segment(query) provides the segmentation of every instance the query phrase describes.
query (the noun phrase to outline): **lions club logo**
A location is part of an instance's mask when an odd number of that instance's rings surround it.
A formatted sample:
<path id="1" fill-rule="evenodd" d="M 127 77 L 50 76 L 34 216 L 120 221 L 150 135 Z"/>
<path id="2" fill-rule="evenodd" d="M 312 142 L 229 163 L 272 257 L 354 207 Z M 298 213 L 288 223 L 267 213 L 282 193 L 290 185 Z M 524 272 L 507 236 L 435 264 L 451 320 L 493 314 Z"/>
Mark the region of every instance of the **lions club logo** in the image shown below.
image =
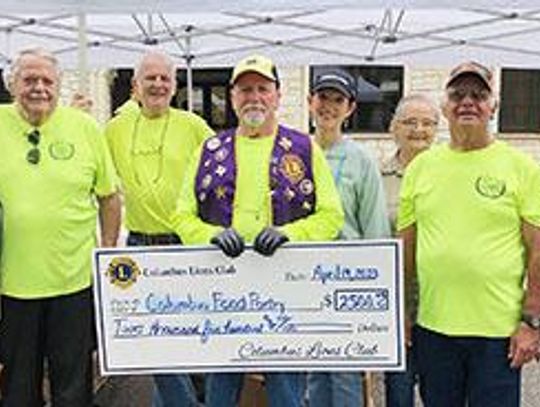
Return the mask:
<path id="1" fill-rule="evenodd" d="M 75 152 L 75 148 L 73 144 L 65 141 L 57 141 L 49 146 L 49 152 L 51 157 L 57 160 L 68 160 L 72 158 Z"/>
<path id="2" fill-rule="evenodd" d="M 122 289 L 126 289 L 136 282 L 138 277 L 141 273 L 140 269 L 135 261 L 128 257 L 115 257 L 110 263 L 106 273 L 109 278 L 110 283 Z"/>
<path id="3" fill-rule="evenodd" d="M 475 186 L 476 191 L 481 195 L 488 198 L 492 199 L 496 199 L 504 195 L 506 191 L 506 185 L 505 181 L 491 176 L 481 176 L 476 179 Z"/>
<path id="4" fill-rule="evenodd" d="M 296 184 L 300 181 L 305 177 L 305 169 L 304 164 L 300 157 L 294 154 L 285 154 L 281 159 L 279 166 L 279 170 L 282 175 L 292 183 Z"/>

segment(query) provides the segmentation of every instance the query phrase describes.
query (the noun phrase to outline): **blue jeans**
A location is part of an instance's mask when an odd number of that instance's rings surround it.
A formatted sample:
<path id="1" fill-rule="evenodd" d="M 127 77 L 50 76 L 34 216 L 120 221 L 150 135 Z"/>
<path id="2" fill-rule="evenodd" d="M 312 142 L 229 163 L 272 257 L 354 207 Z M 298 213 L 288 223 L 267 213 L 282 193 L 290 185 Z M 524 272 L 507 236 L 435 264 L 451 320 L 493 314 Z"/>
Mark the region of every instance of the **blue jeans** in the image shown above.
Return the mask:
<path id="1" fill-rule="evenodd" d="M 199 406 L 196 396 L 195 390 L 190 378 L 187 374 L 163 374 L 161 375 L 154 375 L 154 379 L 155 389 L 153 394 L 152 403 L 152 407 L 195 407 Z"/>
<path id="2" fill-rule="evenodd" d="M 364 399 L 362 380 L 362 374 L 359 372 L 330 372 L 318 373 L 308 374 L 308 395 L 310 407 L 362 407 Z"/>
<path id="3" fill-rule="evenodd" d="M 415 407 L 414 392 L 414 387 L 417 381 L 417 365 L 413 347 L 413 345 L 407 349 L 406 360 L 406 371 L 402 372 L 389 372 L 385 374 L 385 384 L 386 406 L 389 407 Z"/>
<path id="4" fill-rule="evenodd" d="M 199 405 L 197 399 L 195 390 L 190 377 L 186 374 L 165 374 L 154 376 L 154 382 L 155 386 L 153 396 L 152 407 L 194 407 Z M 129 233 L 127 240 L 127 246 L 146 246 L 151 245 L 152 240 L 156 240 L 156 244 L 164 245 L 169 244 L 180 244 L 180 239 L 176 236 L 171 234 L 170 236 L 162 235 L 145 235 L 141 233 Z"/>
<path id="5" fill-rule="evenodd" d="M 448 336 L 417 326 L 414 332 L 421 396 L 426 407 L 459 407 L 467 405 L 469 407 L 520 407 L 520 369 L 512 369 L 507 356 L 509 344 L 509 338 L 492 338 L 480 337 Z"/>
<path id="6" fill-rule="evenodd" d="M 305 388 L 305 375 L 301 373 L 264 373 L 267 399 L 270 407 L 301 407 Z M 205 407 L 233 407 L 237 406 L 243 384 L 244 373 L 216 373 L 206 375 L 206 392 Z"/>

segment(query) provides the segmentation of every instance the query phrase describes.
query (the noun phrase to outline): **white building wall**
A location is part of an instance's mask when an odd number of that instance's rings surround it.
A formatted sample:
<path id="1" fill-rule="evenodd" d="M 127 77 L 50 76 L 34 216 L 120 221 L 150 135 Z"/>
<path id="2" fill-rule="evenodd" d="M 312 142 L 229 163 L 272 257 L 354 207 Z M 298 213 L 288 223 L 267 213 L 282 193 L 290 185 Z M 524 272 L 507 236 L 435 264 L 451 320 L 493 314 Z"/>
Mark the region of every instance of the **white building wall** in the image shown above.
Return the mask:
<path id="1" fill-rule="evenodd" d="M 88 72 L 82 83 L 82 87 L 86 90 L 85 92 L 93 103 L 90 114 L 101 124 L 105 124 L 110 118 L 110 106 L 111 100 L 109 86 L 111 75 L 111 71 L 107 70 L 97 70 Z M 62 85 L 60 93 L 60 102 L 64 104 L 69 105 L 74 94 L 79 91 L 80 83 L 78 70 L 65 70 L 62 75 Z"/>
<path id="2" fill-rule="evenodd" d="M 280 121 L 292 127 L 308 132 L 309 120 L 307 97 L 309 90 L 309 67 L 297 67 L 295 68 L 280 68 L 281 90 Z M 424 68 L 404 67 L 404 93 L 426 93 L 439 103 L 442 101 L 444 85 L 448 74 L 448 68 Z M 93 102 L 91 114 L 103 125 L 110 117 L 110 102 L 109 85 L 111 76 L 110 71 L 103 70 L 89 72 L 84 84 Z M 356 140 L 368 145 L 380 162 L 391 156 L 396 150 L 391 136 L 387 133 L 363 133 L 349 135 Z M 500 138 L 530 154 L 540 163 L 540 134 L 496 134 Z M 79 87 L 78 71 L 65 71 L 63 77 L 63 84 L 61 92 L 61 101 L 67 105 Z M 439 127 L 438 134 L 439 141 L 443 141 L 448 138 L 448 129 L 444 117 Z M 496 83 L 499 84 L 500 71 L 495 71 Z M 497 129 L 497 116 L 493 121 L 493 128 Z"/>
<path id="3" fill-rule="evenodd" d="M 307 132 L 309 120 L 307 97 L 309 90 L 309 68 L 297 67 L 295 68 L 281 68 L 279 71 L 281 83 L 281 102 L 279 114 L 281 121 L 291 127 Z"/>

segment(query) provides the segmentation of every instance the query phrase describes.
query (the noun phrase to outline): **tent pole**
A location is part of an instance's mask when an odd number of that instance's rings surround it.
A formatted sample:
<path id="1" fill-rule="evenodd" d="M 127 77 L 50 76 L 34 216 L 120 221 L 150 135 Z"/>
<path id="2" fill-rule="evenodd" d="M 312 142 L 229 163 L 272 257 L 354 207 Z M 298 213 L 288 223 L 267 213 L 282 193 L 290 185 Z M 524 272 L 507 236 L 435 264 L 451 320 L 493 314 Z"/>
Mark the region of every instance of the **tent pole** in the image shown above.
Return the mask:
<path id="1" fill-rule="evenodd" d="M 187 80 L 187 110 L 191 112 L 193 111 L 193 87 L 192 66 L 191 45 L 191 37 L 189 34 L 186 38 L 186 58 Z"/>
<path id="2" fill-rule="evenodd" d="M 88 89 L 87 82 L 87 72 L 88 68 L 87 53 L 87 48 L 86 15 L 82 12 L 77 15 L 78 23 L 78 71 L 79 75 L 78 80 L 78 92 L 86 96 Z"/>
<path id="3" fill-rule="evenodd" d="M 5 40 L 6 38 L 5 46 L 5 50 L 4 55 L 6 59 L 6 69 L 12 62 L 12 56 L 13 58 L 11 47 L 12 32 L 13 31 L 10 30 L 6 31 Z"/>

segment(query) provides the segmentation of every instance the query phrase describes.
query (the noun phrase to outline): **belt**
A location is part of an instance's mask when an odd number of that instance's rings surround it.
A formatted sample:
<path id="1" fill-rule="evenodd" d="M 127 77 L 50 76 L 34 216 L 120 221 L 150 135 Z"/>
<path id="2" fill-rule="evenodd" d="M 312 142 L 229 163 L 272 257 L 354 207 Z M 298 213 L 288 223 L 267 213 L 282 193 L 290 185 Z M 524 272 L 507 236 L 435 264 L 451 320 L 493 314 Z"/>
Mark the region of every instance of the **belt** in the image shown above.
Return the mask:
<path id="1" fill-rule="evenodd" d="M 128 236 L 128 240 L 135 240 L 138 245 L 146 245 L 150 246 L 155 245 L 171 245 L 182 244 L 181 239 L 177 235 L 173 233 L 155 234 L 147 234 L 139 232 L 130 231 Z"/>

